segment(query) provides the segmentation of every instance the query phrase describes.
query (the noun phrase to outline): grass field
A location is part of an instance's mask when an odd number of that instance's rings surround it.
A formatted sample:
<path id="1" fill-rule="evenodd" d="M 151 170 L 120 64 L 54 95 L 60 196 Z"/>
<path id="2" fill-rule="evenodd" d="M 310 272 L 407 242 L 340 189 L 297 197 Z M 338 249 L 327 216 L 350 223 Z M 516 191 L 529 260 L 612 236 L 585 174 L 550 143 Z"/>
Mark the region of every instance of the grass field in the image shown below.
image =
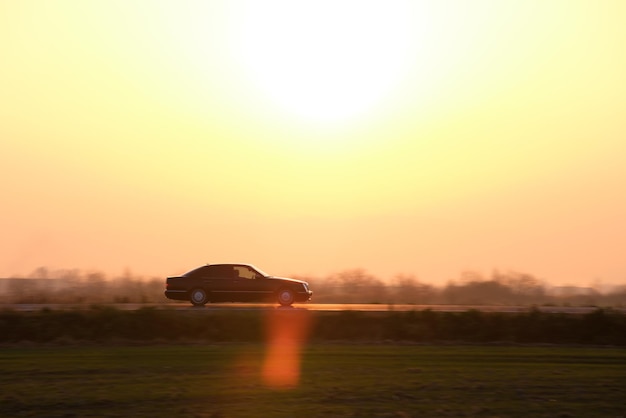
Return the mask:
<path id="1" fill-rule="evenodd" d="M 0 352 L 0 417 L 84 417 L 89 416 L 206 417 L 388 417 L 472 416 L 499 417 L 626 417 L 626 349 L 615 348 L 544 346 L 472 346 L 314 343 L 301 348 L 299 360 L 277 363 L 291 370 L 268 370 L 267 358 L 271 350 L 256 342 L 207 345 L 97 345 L 79 344 L 63 346 L 21 344 L 1 347 Z M 274 386 L 267 373 L 291 373 L 291 384 Z"/>

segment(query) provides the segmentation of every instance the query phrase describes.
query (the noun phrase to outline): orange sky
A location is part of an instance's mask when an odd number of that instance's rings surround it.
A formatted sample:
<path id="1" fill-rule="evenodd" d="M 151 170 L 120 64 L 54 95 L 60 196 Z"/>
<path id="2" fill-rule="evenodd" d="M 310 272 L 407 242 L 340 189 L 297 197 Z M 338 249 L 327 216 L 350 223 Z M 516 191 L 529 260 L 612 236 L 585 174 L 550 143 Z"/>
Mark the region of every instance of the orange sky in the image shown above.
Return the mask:
<path id="1" fill-rule="evenodd" d="M 626 284 L 626 25 L 626 2 L 620 1 L 330 1 L 230 1 L 0 0 L 0 277 L 29 273 L 37 267 L 95 269 L 115 276 L 127 268 L 140 275 L 168 276 L 207 262 L 248 261 L 273 274 L 321 276 L 360 267 L 383 279 L 409 273 L 426 282 L 443 283 L 468 269 L 489 274 L 494 269 L 527 272 L 555 284 Z"/>

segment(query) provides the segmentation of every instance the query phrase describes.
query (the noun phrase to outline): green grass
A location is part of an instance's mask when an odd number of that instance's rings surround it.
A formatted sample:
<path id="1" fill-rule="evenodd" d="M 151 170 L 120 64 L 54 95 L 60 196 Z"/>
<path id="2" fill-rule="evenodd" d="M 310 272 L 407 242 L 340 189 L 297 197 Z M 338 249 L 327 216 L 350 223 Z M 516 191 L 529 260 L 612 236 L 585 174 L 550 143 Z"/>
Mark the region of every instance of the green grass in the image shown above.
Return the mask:
<path id="1" fill-rule="evenodd" d="M 2 347 L 0 354 L 0 416 L 25 417 L 147 416 L 152 417 L 385 417 L 472 416 L 497 417 L 624 417 L 626 413 L 626 351 L 618 348 L 510 346 L 442 346 L 363 344 L 313 344 L 302 348 L 300 379 L 294 387 L 268 388 L 262 373 L 266 349 L 262 344 L 236 343 L 213 345 L 187 345 L 103 346 L 85 345 L 63 346 L 22 345 Z"/>

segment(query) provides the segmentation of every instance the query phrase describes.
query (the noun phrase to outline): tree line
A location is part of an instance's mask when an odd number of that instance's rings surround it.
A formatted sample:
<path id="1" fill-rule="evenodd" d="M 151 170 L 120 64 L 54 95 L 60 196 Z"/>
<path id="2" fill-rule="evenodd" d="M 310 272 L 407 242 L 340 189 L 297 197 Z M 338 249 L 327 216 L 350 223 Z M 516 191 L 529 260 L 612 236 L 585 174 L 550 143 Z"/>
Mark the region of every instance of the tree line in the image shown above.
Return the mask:
<path id="1" fill-rule="evenodd" d="M 503 272 L 495 270 L 489 278 L 477 272 L 469 271 L 463 272 L 458 279 L 448 281 L 444 286 L 437 286 L 421 281 L 413 275 L 398 275 L 385 282 L 361 269 L 352 269 L 318 280 L 309 279 L 316 301 L 327 303 L 381 303 L 431 305 L 441 304 L 452 305 L 494 305 L 509 306 L 542 305 L 603 306 L 626 307 L 626 285 L 619 286 L 605 292 L 589 287 L 564 286 L 554 287 L 530 274 L 511 271 Z"/>
<path id="2" fill-rule="evenodd" d="M 307 277 L 295 277 L 308 281 L 313 292 L 313 303 L 361 303 L 434 305 L 438 304 L 523 306 L 538 305 L 602 306 L 626 307 L 626 285 L 616 287 L 609 291 L 602 291 L 592 288 L 572 287 L 554 287 L 530 274 L 510 271 L 506 272 L 495 271 L 488 277 L 476 272 L 463 272 L 459 277 L 441 286 L 426 283 L 411 275 L 399 275 L 384 281 L 362 269 L 350 269 L 323 278 Z M 39 303 L 94 304 L 123 303 L 174 303 L 164 298 L 165 278 L 148 278 L 126 271 L 119 276 L 109 277 L 101 272 L 85 272 L 78 270 L 54 270 L 39 268 L 25 277 L 0 279 L 0 303 Z"/>

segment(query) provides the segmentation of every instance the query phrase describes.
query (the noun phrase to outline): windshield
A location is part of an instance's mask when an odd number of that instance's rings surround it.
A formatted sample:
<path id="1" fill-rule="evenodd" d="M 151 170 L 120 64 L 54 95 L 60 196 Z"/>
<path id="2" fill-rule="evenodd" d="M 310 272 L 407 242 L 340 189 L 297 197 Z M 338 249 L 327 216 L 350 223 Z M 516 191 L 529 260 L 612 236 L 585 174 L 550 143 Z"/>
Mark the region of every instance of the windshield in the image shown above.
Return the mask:
<path id="1" fill-rule="evenodd" d="M 269 275 L 257 267 L 253 265 L 249 265 L 249 267 L 255 270 L 260 274 L 265 277 L 268 277 Z"/>

